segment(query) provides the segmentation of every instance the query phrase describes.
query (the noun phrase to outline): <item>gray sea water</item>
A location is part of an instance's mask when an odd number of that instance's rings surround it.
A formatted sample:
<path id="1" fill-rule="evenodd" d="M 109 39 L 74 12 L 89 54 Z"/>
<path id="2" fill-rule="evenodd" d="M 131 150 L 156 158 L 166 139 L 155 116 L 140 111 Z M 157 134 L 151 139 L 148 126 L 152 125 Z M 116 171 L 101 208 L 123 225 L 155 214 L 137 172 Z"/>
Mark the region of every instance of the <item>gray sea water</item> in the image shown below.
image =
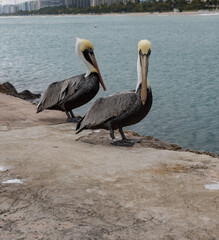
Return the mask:
<path id="1" fill-rule="evenodd" d="M 165 141 L 178 144 L 185 148 L 210 151 L 219 153 L 219 33 L 219 15 L 195 15 L 185 16 L 181 15 L 167 16 L 89 16 L 1 17 L 0 22 L 0 83 L 9 81 L 20 91 L 26 89 L 36 92 L 43 92 L 49 84 L 85 72 L 85 67 L 75 55 L 75 37 L 90 39 L 93 44 L 98 64 L 107 88 L 105 93 L 101 88 L 96 97 L 108 95 L 117 92 L 135 89 L 137 78 L 136 64 L 137 60 L 137 44 L 140 39 L 149 39 L 152 43 L 152 52 L 149 64 L 149 80 L 152 88 L 154 100 L 152 108 L 148 116 L 141 122 L 133 126 L 127 127 L 143 135 L 150 135 Z M 75 113 L 83 115 L 88 110 L 89 104 L 75 110 Z"/>

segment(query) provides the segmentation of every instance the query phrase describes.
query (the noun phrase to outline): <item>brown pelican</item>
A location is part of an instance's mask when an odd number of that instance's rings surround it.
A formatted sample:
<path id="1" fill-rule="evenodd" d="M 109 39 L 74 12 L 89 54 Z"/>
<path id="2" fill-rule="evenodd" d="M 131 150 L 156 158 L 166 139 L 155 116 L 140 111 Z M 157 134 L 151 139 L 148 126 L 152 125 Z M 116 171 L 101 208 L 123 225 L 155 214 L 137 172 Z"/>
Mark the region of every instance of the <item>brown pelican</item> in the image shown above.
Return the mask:
<path id="1" fill-rule="evenodd" d="M 90 108 L 88 112 L 81 120 L 77 125 L 76 131 L 77 130 L 76 134 L 80 132 L 85 129 L 105 129 L 110 130 L 110 135 L 112 139 L 112 144 L 119 146 L 131 146 L 135 143 L 141 141 L 133 139 L 127 139 L 122 129 L 123 127 L 138 123 L 140 121 L 146 116 L 150 109 L 152 105 L 152 93 L 151 88 L 147 79 L 149 61 L 149 57 L 151 52 L 151 43 L 147 40 L 141 40 L 138 44 L 138 56 L 137 65 L 138 79 L 136 89 L 135 91 L 124 92 L 115 94 L 107 97 L 97 99 Z M 115 140 L 114 130 L 119 129 L 122 139 L 118 141 Z"/>
<path id="2" fill-rule="evenodd" d="M 80 119 L 73 114 L 72 110 L 81 106 L 85 104 L 91 100 L 97 93 L 99 89 L 99 82 L 100 82 L 104 90 L 106 89 L 99 70 L 93 50 L 95 49 L 92 44 L 89 40 L 76 38 L 76 42 L 75 49 L 78 56 L 83 62 L 87 68 L 87 73 L 72 77 L 65 80 L 59 82 L 55 82 L 50 85 L 44 93 L 37 107 L 37 114 L 45 109 L 65 111 L 69 121 L 74 122 L 78 122 Z"/>

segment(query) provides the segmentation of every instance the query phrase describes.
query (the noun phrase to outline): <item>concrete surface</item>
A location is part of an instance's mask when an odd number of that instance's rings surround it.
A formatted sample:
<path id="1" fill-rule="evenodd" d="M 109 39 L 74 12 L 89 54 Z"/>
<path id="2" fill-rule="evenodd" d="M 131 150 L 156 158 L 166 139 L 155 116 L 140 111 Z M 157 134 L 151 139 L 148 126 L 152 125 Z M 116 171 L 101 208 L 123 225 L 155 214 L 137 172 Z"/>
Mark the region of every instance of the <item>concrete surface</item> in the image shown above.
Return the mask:
<path id="1" fill-rule="evenodd" d="M 1 109 L 0 118 L 0 239 L 8 240 L 25 239 L 61 239 L 65 240 L 72 239 L 80 240 L 97 239 L 116 239 L 156 240 L 160 239 L 169 240 L 193 239 L 214 240 L 219 239 L 219 181 L 219 169 L 218 158 L 203 154 L 198 154 L 183 151 L 175 145 L 166 144 L 151 137 L 144 137 L 141 144 L 137 144 L 132 148 L 110 146 L 110 139 L 107 131 L 84 131 L 79 135 L 75 135 L 75 124 L 65 122 L 65 113 L 48 111 L 35 116 L 35 107 L 30 103 L 4 95 L 0 93 L 0 105 Z M 158 148 L 176 149 L 181 151 L 166 150 Z M 15 183 L 7 183 L 8 180 L 15 180 Z M 133 133 L 128 131 L 128 135 L 136 135 Z"/>

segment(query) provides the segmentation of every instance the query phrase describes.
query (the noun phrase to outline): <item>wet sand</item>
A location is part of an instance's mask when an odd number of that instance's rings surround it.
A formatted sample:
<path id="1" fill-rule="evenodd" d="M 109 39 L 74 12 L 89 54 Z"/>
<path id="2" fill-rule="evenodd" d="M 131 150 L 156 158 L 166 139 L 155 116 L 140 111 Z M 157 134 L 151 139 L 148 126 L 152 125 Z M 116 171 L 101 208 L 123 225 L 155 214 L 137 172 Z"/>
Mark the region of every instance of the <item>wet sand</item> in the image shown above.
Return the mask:
<path id="1" fill-rule="evenodd" d="M 196 239 L 211 240 L 219 238 L 219 221 L 218 217 L 219 197 L 219 168 L 218 159 L 215 155 L 197 154 L 193 152 L 187 152 L 176 145 L 162 142 L 152 137 L 142 137 L 130 131 L 126 131 L 129 137 L 143 138 L 141 143 L 129 148 L 111 146 L 108 131 L 85 131 L 75 136 L 75 124 L 67 123 L 65 114 L 57 111 L 46 111 L 35 115 L 35 105 L 14 97 L 0 94 L 0 239 L 8 240 L 25 239 L 113 239 L 136 239 L 141 240 L 174 239 Z M 7 183 L 8 180 L 16 180 L 17 183 Z"/>

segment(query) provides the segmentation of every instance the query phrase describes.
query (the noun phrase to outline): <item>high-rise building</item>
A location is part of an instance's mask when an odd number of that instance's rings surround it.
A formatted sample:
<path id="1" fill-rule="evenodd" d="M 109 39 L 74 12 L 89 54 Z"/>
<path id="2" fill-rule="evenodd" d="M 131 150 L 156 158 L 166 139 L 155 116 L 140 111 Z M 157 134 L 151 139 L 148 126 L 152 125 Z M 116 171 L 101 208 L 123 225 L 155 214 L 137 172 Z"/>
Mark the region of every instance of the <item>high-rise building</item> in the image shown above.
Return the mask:
<path id="1" fill-rule="evenodd" d="M 33 11 L 38 10 L 37 3 L 36 1 L 31 1 L 29 2 L 24 2 L 19 4 L 18 7 L 20 11 Z"/>
<path id="2" fill-rule="evenodd" d="M 37 1 L 31 1 L 30 3 L 29 1 L 30 8 L 29 6 L 30 11 L 33 11 L 38 10 L 38 6 Z"/>
<path id="3" fill-rule="evenodd" d="M 65 5 L 68 7 L 73 7 L 80 8 L 87 7 L 91 6 L 91 0 L 65 0 Z"/>
<path id="4" fill-rule="evenodd" d="M 29 11 L 29 2 L 24 2 L 20 4 L 19 5 L 19 10 L 24 11 Z"/>
<path id="5" fill-rule="evenodd" d="M 127 4 L 129 2 L 135 3 L 137 1 L 135 0 L 91 0 L 91 6 L 99 6 L 105 4 L 111 5 L 112 4 L 118 4 L 122 2 L 122 3 Z"/>
<path id="6" fill-rule="evenodd" d="M 64 0 L 38 0 L 38 9 L 44 8 L 47 7 L 52 7 L 65 5 Z"/>
<path id="7" fill-rule="evenodd" d="M 122 3 L 126 4 L 129 2 L 136 2 L 136 0 L 34 0 L 21 3 L 18 5 L 1 5 L 2 1 L 3 0 L 0 0 L 0 14 L 5 13 L 5 14 L 9 14 L 14 13 L 18 11 L 33 11 L 38 10 L 42 8 L 49 7 L 63 6 L 64 5 L 68 7 L 82 8 L 86 7 L 95 6 L 99 6 L 105 4 L 111 5 L 112 4 L 118 4 L 122 2 Z"/>
<path id="8" fill-rule="evenodd" d="M 6 14 L 12 14 L 17 12 L 18 10 L 18 6 L 16 5 L 3 5 L 1 8 L 1 13 Z"/>

